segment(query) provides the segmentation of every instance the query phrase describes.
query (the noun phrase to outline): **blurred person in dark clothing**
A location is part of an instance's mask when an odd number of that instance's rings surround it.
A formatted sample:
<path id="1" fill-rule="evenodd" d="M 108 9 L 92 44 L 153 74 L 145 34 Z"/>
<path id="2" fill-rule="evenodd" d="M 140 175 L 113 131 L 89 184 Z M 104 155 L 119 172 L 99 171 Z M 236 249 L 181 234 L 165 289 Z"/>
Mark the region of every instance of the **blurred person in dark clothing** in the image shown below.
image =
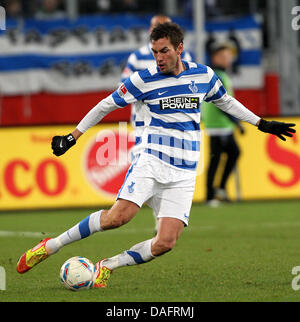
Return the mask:
<path id="1" fill-rule="evenodd" d="M 40 3 L 40 9 L 36 12 L 35 17 L 35 18 L 48 20 L 49 19 L 59 19 L 64 18 L 66 17 L 66 13 L 62 10 L 61 11 L 60 6 L 61 4 L 59 0 L 41 0 Z"/>
<path id="2" fill-rule="evenodd" d="M 22 4 L 20 0 L 8 0 L 5 7 L 6 12 L 6 16 L 7 18 L 11 18 L 15 19 L 23 17 L 22 16 Z"/>
<path id="3" fill-rule="evenodd" d="M 230 174 L 232 173 L 240 154 L 240 150 L 234 136 L 234 130 L 236 126 L 243 135 L 244 129 L 237 119 L 219 109 L 212 103 L 206 103 L 204 102 L 202 106 L 202 119 L 204 123 L 207 135 L 210 137 L 210 157 L 206 183 L 207 192 L 206 193 L 206 200 L 208 205 L 213 206 L 218 206 L 220 201 L 229 201 L 226 189 L 226 185 Z M 228 42 L 224 43 L 215 42 L 211 46 L 210 51 L 211 67 L 222 82 L 227 92 L 233 96 L 233 91 L 231 81 L 226 72 L 233 64 L 234 50 L 233 44 Z M 219 166 L 220 166 L 221 154 L 225 154 L 227 158 L 223 172 L 221 177 L 221 181 L 216 190 L 214 186 L 215 176 Z"/>

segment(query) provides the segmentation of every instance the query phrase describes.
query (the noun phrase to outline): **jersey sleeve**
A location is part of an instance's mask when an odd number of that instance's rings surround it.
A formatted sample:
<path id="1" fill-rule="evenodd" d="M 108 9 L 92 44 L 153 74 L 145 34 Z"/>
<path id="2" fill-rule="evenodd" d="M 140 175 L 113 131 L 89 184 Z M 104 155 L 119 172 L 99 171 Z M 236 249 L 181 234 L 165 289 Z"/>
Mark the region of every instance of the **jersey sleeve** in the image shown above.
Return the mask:
<path id="1" fill-rule="evenodd" d="M 213 70 L 209 67 L 207 67 L 208 69 L 208 74 L 210 78 L 210 79 L 207 92 L 203 100 L 209 103 L 210 102 L 214 102 L 215 100 L 219 100 L 221 97 L 227 93 L 225 88 L 223 84 L 219 78 Z"/>
<path id="2" fill-rule="evenodd" d="M 137 58 L 135 53 L 131 53 L 127 61 L 127 63 L 122 73 L 121 78 L 121 82 L 123 82 L 135 72 L 137 71 L 136 66 Z"/>
<path id="3" fill-rule="evenodd" d="M 108 114 L 118 108 L 114 102 L 111 95 L 109 95 L 109 96 L 102 100 L 87 113 L 77 126 L 77 129 L 82 133 L 86 132 L 89 128 L 95 125 L 99 122 Z"/>
<path id="4" fill-rule="evenodd" d="M 241 103 L 237 100 L 231 96 L 227 94 L 225 94 L 219 99 L 215 101 L 214 102 L 215 105 L 224 112 L 229 114 L 236 118 L 236 119 L 247 122 L 255 126 L 260 119 L 260 118 L 251 111 L 248 109 Z"/>
<path id="5" fill-rule="evenodd" d="M 138 72 L 135 72 L 119 86 L 119 88 L 110 95 L 101 101 L 93 108 L 92 108 L 80 122 L 77 127 L 78 130 L 83 133 L 87 131 L 91 127 L 99 122 L 108 114 L 118 108 L 122 108 L 130 104 L 142 99 L 144 95 L 142 91 L 143 89 L 144 83 Z"/>
<path id="6" fill-rule="evenodd" d="M 186 51 L 183 51 L 182 55 L 182 59 L 188 62 L 192 62 L 192 57 L 190 53 Z"/>
<path id="7" fill-rule="evenodd" d="M 212 102 L 221 110 L 242 121 L 247 122 L 255 126 L 260 118 L 248 109 L 242 104 L 234 98 L 227 93 L 226 90 L 221 81 L 212 69 L 208 67 L 208 74 L 212 75 L 207 93 L 204 99 L 207 102 Z"/>
<path id="8" fill-rule="evenodd" d="M 144 87 L 143 81 L 140 76 L 138 72 L 135 72 L 121 84 L 117 90 L 112 93 L 112 97 L 116 105 L 121 108 L 127 106 L 127 105 L 138 101 L 142 99 L 143 95 L 143 85 Z"/>

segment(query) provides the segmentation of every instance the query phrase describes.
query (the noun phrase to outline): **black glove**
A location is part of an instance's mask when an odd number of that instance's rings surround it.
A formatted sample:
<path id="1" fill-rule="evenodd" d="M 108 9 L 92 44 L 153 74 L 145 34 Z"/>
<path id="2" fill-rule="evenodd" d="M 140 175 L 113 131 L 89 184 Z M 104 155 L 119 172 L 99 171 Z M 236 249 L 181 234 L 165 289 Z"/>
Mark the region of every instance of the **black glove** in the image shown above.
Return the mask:
<path id="1" fill-rule="evenodd" d="M 72 134 L 71 133 L 65 136 L 54 136 L 52 139 L 51 148 L 52 146 L 53 153 L 57 156 L 59 156 L 63 154 L 70 148 L 77 143 L 76 142 L 76 141 Z"/>
<path id="2" fill-rule="evenodd" d="M 290 137 L 293 137 L 292 133 L 296 133 L 296 130 L 290 127 L 294 127 L 296 125 L 293 123 L 289 123 L 273 121 L 267 121 L 263 119 L 261 119 L 259 125 L 258 124 L 258 129 L 263 132 L 273 134 L 279 137 L 281 140 L 286 141 L 286 139 L 283 135 Z"/>
<path id="3" fill-rule="evenodd" d="M 243 135 L 245 134 L 245 130 L 242 124 L 238 122 L 236 125 L 239 130 L 240 134 Z"/>

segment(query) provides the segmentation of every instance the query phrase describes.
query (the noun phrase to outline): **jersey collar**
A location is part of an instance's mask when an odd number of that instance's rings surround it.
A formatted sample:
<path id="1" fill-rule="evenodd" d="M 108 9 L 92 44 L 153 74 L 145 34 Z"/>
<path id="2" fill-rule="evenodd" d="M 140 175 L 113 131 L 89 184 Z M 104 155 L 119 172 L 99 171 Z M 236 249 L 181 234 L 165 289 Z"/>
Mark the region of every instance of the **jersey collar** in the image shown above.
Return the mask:
<path id="1" fill-rule="evenodd" d="M 159 69 L 157 65 L 156 69 L 157 67 L 157 71 L 158 73 L 167 77 L 170 77 L 179 78 L 185 74 L 190 68 L 190 67 L 187 61 L 182 60 L 182 62 L 185 66 L 185 70 L 179 74 L 175 76 L 176 75 L 167 74 L 163 74 Z"/>

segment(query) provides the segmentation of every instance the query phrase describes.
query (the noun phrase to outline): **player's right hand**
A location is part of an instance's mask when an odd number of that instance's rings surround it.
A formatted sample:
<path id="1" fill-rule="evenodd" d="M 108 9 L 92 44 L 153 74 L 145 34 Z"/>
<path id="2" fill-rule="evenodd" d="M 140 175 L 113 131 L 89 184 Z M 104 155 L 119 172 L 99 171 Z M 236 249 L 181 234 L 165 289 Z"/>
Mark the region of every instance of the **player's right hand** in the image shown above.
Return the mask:
<path id="1" fill-rule="evenodd" d="M 51 148 L 52 146 L 53 154 L 55 154 L 57 156 L 59 156 L 63 154 L 74 145 L 76 144 L 76 141 L 73 135 L 71 133 L 65 136 L 54 136 L 52 139 Z"/>

